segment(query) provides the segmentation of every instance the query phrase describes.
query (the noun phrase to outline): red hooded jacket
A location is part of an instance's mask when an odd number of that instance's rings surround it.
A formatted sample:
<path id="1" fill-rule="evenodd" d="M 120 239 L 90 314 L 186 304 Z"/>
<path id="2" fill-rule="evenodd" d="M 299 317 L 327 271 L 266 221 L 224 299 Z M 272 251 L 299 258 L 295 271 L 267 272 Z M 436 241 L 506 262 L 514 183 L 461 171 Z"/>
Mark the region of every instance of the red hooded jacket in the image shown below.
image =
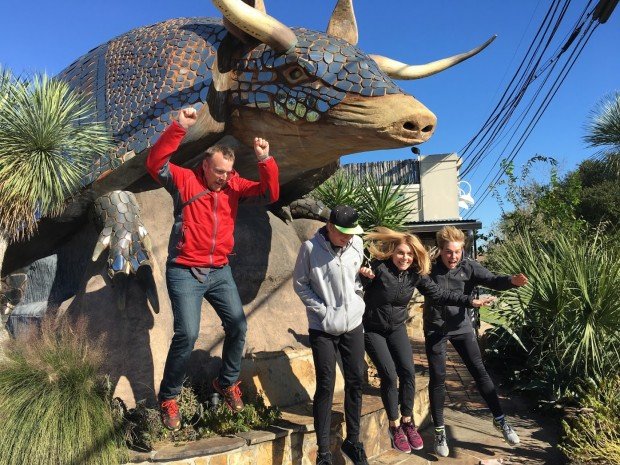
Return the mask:
<path id="1" fill-rule="evenodd" d="M 228 255 L 233 251 L 234 241 L 233 235 L 239 200 L 244 198 L 253 197 L 266 204 L 274 202 L 279 198 L 278 167 L 272 156 L 258 163 L 260 182 L 252 181 L 241 177 L 233 171 L 225 187 L 217 192 L 209 190 L 205 183 L 201 165 L 194 169 L 188 169 L 170 163 L 169 158 L 178 148 L 187 131 L 182 126 L 175 122 L 164 131 L 151 149 L 146 161 L 147 171 L 172 195 L 174 207 L 174 221 L 168 247 L 168 262 L 193 267 L 219 267 L 228 263 Z"/>

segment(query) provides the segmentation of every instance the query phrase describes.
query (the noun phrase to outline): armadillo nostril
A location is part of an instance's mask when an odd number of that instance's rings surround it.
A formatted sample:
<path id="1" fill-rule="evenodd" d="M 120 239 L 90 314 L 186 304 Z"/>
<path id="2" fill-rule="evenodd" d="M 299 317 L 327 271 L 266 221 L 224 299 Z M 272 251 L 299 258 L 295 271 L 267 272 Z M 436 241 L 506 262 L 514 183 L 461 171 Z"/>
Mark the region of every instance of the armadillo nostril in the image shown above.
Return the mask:
<path id="1" fill-rule="evenodd" d="M 404 129 L 410 131 L 417 131 L 418 129 L 418 128 L 414 123 L 407 121 L 409 122 L 404 123 L 403 126 Z"/>
<path id="2" fill-rule="evenodd" d="M 423 133 L 427 133 L 431 132 L 432 133 L 434 129 L 434 125 L 426 125 L 422 130 Z"/>

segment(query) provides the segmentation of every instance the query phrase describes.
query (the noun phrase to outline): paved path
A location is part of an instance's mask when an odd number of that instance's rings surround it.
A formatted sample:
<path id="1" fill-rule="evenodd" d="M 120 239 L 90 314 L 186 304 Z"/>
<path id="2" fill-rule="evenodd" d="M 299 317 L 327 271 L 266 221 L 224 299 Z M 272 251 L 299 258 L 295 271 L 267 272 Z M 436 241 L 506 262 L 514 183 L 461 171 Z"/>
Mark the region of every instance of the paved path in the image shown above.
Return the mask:
<path id="1" fill-rule="evenodd" d="M 564 463 L 559 452 L 554 447 L 558 434 L 558 427 L 555 421 L 536 415 L 524 400 L 501 398 L 502 404 L 513 426 L 520 436 L 521 444 L 514 448 L 505 443 L 499 432 L 494 429 L 491 415 L 475 387 L 475 382 L 450 344 L 448 344 L 447 377 L 446 381 L 447 393 L 445 415 L 450 454 L 447 458 L 436 457 L 433 452 L 433 429 L 431 424 L 421 431 L 425 444 L 424 450 L 407 455 L 391 449 L 370 461 L 372 465 L 419 465 L 435 463 L 450 465 L 477 465 L 481 463 L 491 465 L 515 465 L 519 464 L 536 465 L 559 465 Z M 418 369 L 428 370 L 423 341 L 416 336 L 412 341 L 414 352 L 414 359 Z"/>

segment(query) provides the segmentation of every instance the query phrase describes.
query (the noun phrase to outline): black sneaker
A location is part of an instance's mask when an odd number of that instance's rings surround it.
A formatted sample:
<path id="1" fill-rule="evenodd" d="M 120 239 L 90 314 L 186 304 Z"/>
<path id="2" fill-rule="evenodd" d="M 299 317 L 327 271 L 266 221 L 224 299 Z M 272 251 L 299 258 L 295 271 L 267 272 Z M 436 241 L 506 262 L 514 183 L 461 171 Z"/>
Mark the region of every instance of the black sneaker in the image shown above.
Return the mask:
<path id="1" fill-rule="evenodd" d="M 327 452 L 323 453 L 319 453 L 317 454 L 317 458 L 316 465 L 332 465 L 332 456 L 330 452 Z"/>
<path id="2" fill-rule="evenodd" d="M 357 442 L 353 443 L 347 439 L 342 443 L 341 449 L 344 454 L 352 461 L 354 465 L 369 465 L 367 459 L 363 445 L 361 442 Z"/>

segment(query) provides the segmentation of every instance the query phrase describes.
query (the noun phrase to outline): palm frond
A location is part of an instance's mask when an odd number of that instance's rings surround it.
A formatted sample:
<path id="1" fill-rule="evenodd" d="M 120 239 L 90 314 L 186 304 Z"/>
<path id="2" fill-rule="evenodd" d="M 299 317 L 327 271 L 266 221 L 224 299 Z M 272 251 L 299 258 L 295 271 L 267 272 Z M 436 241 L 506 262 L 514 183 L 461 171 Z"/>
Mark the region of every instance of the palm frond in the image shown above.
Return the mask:
<path id="1" fill-rule="evenodd" d="M 620 153 L 620 91 L 614 95 L 607 97 L 600 102 L 595 110 L 591 113 L 590 120 L 587 125 L 587 133 L 583 139 L 592 147 L 603 148 L 615 153 Z"/>
<path id="2" fill-rule="evenodd" d="M 620 254 L 614 244 L 599 234 L 586 231 L 561 230 L 545 238 L 532 238 L 526 234 L 514 236 L 501 250 L 502 271 L 508 273 L 524 272 L 531 280 L 528 286 L 507 291 L 502 294 L 497 311 L 500 319 L 520 338 L 519 343 L 527 347 L 528 355 L 525 363 L 531 374 L 535 373 L 564 389 L 571 388 L 585 378 L 620 372 Z"/>
<path id="3" fill-rule="evenodd" d="M 404 185 L 394 185 L 391 181 L 386 181 L 381 184 L 372 176 L 367 176 L 364 183 L 364 187 L 361 191 L 360 214 L 360 222 L 365 229 L 369 229 L 378 226 L 383 226 L 395 230 L 402 230 L 407 217 L 415 207 L 416 199 L 406 195 Z"/>

